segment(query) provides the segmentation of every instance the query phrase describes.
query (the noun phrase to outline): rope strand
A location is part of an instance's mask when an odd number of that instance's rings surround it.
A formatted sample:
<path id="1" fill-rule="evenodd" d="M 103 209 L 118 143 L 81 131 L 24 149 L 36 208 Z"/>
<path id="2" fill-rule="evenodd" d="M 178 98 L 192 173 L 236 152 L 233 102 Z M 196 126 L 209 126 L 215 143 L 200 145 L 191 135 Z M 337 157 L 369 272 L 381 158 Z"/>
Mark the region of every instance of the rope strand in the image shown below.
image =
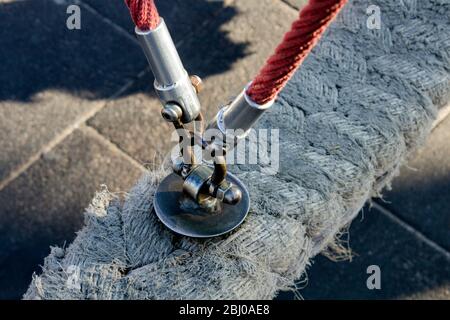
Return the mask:
<path id="1" fill-rule="evenodd" d="M 157 27 L 159 23 L 160 17 L 154 2 L 154 0 L 124 0 L 129 9 L 131 14 L 132 19 L 137 27 L 142 31 L 146 31 L 151 30 Z"/>
<path id="2" fill-rule="evenodd" d="M 274 100 L 304 60 L 308 54 L 317 43 L 328 26 L 340 11 L 348 0 L 310 0 L 307 6 L 302 9 L 297 20 L 293 23 L 290 31 L 286 33 L 282 42 L 276 49 L 274 54 L 268 60 L 247 90 L 246 93 L 253 101 L 261 105 Z"/>

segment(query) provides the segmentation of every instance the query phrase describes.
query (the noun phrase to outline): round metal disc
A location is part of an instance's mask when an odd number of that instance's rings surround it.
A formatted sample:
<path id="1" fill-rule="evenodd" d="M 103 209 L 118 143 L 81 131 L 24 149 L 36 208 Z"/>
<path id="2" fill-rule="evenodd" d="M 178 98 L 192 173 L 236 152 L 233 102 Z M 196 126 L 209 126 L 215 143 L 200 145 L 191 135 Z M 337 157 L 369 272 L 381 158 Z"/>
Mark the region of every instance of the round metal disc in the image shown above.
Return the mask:
<path id="1" fill-rule="evenodd" d="M 227 181 L 231 182 L 241 190 L 242 194 L 242 198 L 239 203 L 232 205 L 225 204 L 221 202 L 217 205 L 221 206 L 212 212 L 199 206 L 189 197 L 183 191 L 183 179 L 173 172 L 163 180 L 156 191 L 154 199 L 154 208 L 157 215 L 164 225 L 176 233 L 187 236 L 198 238 L 204 238 L 217 236 L 225 234 L 231 231 L 240 225 L 245 219 L 248 213 L 250 205 L 250 200 L 248 191 L 241 181 L 236 177 L 230 173 L 227 174 Z"/>

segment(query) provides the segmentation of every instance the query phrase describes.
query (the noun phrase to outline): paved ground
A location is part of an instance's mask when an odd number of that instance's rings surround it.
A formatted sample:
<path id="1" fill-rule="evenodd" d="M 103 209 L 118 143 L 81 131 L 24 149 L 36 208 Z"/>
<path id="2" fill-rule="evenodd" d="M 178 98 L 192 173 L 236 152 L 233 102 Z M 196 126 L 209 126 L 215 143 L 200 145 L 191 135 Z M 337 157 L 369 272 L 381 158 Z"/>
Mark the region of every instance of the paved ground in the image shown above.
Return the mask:
<path id="1" fill-rule="evenodd" d="M 159 105 L 150 88 L 152 79 L 141 51 L 132 35 L 133 28 L 122 0 L 30 0 L 24 1 L 0 0 L 0 84 L 0 226 L 0 298 L 19 298 L 24 293 L 34 271 L 38 271 L 51 245 L 63 245 L 73 240 L 83 221 L 82 213 L 95 192 L 105 183 L 111 191 L 126 191 L 146 168 L 154 166 L 170 146 L 157 138 L 169 134 L 169 126 L 159 119 Z M 318 256 L 308 274 L 310 284 L 300 293 L 307 298 L 450 298 L 450 220 L 448 200 L 450 196 L 450 117 L 435 129 L 426 146 L 402 173 L 390 192 L 370 210 L 366 209 L 352 225 L 350 243 L 356 254 L 352 261 L 335 263 Z M 207 88 L 200 98 L 209 115 L 214 113 L 218 104 L 225 102 L 251 78 L 297 14 L 296 10 L 305 0 L 237 0 L 224 2 L 203 0 L 159 0 L 158 5 L 170 28 L 188 70 L 193 71 L 204 78 Z M 73 2 L 79 2 L 82 14 L 82 30 L 69 31 L 66 27 L 66 7 Z M 368 265 L 380 265 L 383 289 L 370 291 L 366 286 Z M 291 293 L 283 293 L 279 298 L 293 298 Z"/>

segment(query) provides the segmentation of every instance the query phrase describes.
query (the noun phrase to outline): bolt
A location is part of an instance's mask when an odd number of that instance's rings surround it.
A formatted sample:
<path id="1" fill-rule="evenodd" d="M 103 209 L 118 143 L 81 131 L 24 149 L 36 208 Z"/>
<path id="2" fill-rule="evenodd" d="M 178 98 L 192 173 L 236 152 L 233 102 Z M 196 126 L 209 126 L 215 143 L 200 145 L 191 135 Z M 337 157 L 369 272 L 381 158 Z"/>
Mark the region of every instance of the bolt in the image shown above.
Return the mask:
<path id="1" fill-rule="evenodd" d="M 191 82 L 195 89 L 197 94 L 201 92 L 203 89 L 203 83 L 202 79 L 199 76 L 195 75 L 191 75 L 190 78 Z"/>
<path id="2" fill-rule="evenodd" d="M 169 103 L 165 105 L 161 111 L 161 114 L 164 119 L 169 122 L 173 122 L 177 121 L 181 118 L 182 114 L 182 110 L 178 105 L 171 103 Z"/>

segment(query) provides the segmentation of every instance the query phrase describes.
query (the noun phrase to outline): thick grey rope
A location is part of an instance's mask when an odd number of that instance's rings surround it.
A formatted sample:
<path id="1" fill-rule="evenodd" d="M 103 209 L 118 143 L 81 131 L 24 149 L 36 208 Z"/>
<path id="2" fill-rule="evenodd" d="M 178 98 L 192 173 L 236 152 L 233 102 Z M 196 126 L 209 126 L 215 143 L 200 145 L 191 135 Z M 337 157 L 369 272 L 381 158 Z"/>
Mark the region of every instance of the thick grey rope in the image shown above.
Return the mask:
<path id="1" fill-rule="evenodd" d="M 280 167 L 275 175 L 262 166 L 240 165 L 231 169 L 248 184 L 252 198 L 251 212 L 244 225 L 228 237 L 201 241 L 175 236 L 163 228 L 152 213 L 152 195 L 163 173 L 152 172 L 143 177 L 132 190 L 123 205 L 106 191 L 99 192 L 86 214 L 86 225 L 67 249 L 54 248 L 46 259 L 42 274 L 34 277 L 25 298 L 30 299 L 148 299 L 207 299 L 270 299 L 280 290 L 291 286 L 304 272 L 310 258 L 326 248 L 369 198 L 379 194 L 397 172 L 398 168 L 423 141 L 429 131 L 437 109 L 450 101 L 450 4 L 448 0 L 412 1 L 360 0 L 350 2 L 302 67 L 285 89 L 273 109 L 259 124 L 259 128 L 280 129 Z M 380 31 L 366 28 L 366 10 L 372 4 L 381 8 L 382 22 Z"/>

